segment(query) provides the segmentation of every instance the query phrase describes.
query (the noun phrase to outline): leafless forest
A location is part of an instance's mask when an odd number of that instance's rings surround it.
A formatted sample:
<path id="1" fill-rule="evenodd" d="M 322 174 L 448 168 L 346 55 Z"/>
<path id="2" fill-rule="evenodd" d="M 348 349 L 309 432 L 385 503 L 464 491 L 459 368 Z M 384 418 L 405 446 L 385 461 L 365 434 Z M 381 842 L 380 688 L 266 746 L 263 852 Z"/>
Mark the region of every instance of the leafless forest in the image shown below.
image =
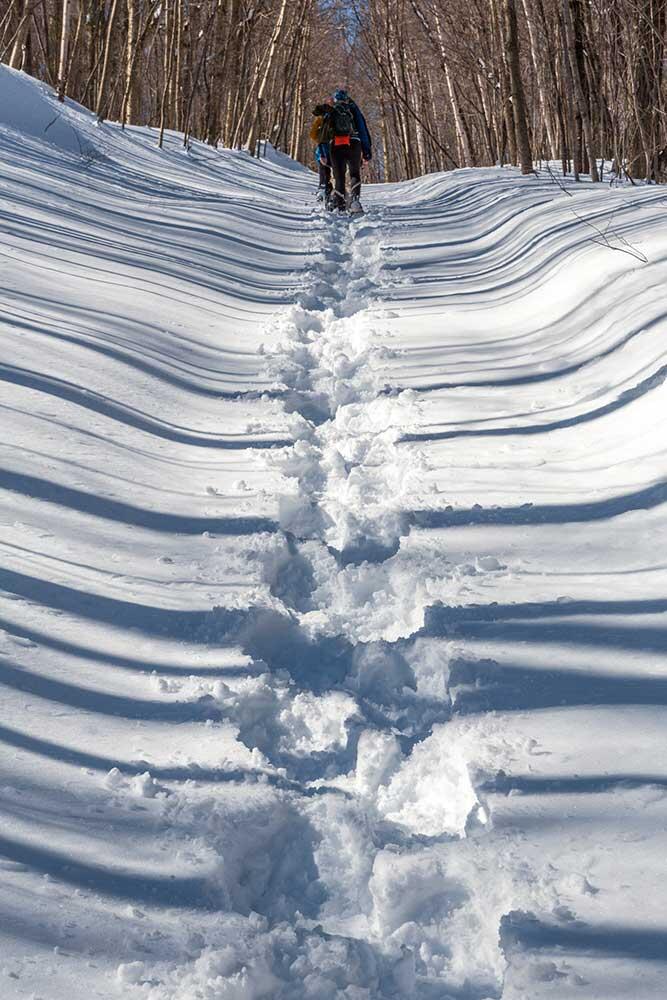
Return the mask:
<path id="1" fill-rule="evenodd" d="M 0 0 L 0 60 L 38 77 L 106 119 L 155 127 L 157 143 L 168 128 L 208 142 L 260 151 L 263 138 L 306 163 L 313 158 L 308 129 L 312 106 L 335 86 L 346 86 L 362 106 L 374 136 L 377 152 L 372 167 L 376 177 L 394 180 L 452 167 L 514 163 L 528 173 L 536 160 L 559 160 L 563 170 L 590 174 L 593 180 L 607 179 L 609 169 L 632 179 L 667 180 L 664 61 L 667 0 L 429 0 L 18 0 Z"/>

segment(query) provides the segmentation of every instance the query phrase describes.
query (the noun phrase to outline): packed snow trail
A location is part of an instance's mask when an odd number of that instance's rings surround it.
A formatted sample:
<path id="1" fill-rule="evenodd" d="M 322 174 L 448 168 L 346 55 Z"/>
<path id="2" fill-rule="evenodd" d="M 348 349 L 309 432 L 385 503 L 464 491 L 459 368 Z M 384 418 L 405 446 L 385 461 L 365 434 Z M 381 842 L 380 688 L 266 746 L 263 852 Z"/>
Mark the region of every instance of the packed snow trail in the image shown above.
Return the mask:
<path id="1" fill-rule="evenodd" d="M 367 215 L 353 222 L 316 213 L 311 174 L 277 155 L 264 162 L 168 137 L 165 151 L 155 149 L 155 131 L 103 125 L 75 105 L 58 106 L 46 87 L 0 66 L 2 409 L 0 623 L 1 628 L 0 945 L 3 997 L 167 1000 L 314 1000 L 663 997 L 667 942 L 663 861 L 667 845 L 665 481 L 664 411 L 667 238 L 663 192 L 654 188 L 613 191 L 502 170 L 461 171 L 364 191 Z"/>

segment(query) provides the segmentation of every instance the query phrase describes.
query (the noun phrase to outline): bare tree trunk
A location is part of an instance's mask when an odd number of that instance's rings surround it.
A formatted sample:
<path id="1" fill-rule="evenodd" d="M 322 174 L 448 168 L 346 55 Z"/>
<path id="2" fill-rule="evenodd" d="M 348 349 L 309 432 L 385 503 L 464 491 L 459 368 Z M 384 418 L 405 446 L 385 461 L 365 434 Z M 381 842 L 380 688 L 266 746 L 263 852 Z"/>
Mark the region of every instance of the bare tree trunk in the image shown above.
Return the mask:
<path id="1" fill-rule="evenodd" d="M 519 42 L 515 0 L 504 0 L 505 49 L 507 53 L 513 115 L 515 130 L 518 156 L 522 173 L 528 174 L 533 172 L 533 162 L 529 139 L 525 99 L 521 74 Z"/>
<path id="2" fill-rule="evenodd" d="M 60 102 L 64 102 L 67 80 L 68 54 L 69 33 L 71 10 L 71 0 L 62 0 L 62 14 L 60 48 L 57 90 L 57 95 Z"/>
<path id="3" fill-rule="evenodd" d="M 166 118 L 167 99 L 174 67 L 174 53 L 176 41 L 177 30 L 178 26 L 174 10 L 172 6 L 171 11 L 169 40 L 165 53 L 165 64 L 164 81 L 161 98 L 160 111 L 160 122 L 158 144 L 159 148 L 163 147 Z M 179 0 L 173 0 L 174 3 Z"/>
<path id="4" fill-rule="evenodd" d="M 489 164 L 493 165 L 497 159 L 497 153 L 493 146 L 493 118 L 490 109 L 486 92 L 485 82 L 478 72 L 475 78 L 476 88 L 478 92 L 484 119 L 484 138 Z"/>
<path id="5" fill-rule="evenodd" d="M 211 145 L 216 146 L 225 132 L 225 125 L 223 121 L 223 92 L 226 84 L 229 90 L 231 81 L 227 77 L 227 71 L 230 60 L 233 24 L 233 20 L 227 21 L 225 17 L 225 7 L 224 0 L 216 0 L 216 11 L 213 54 L 213 67 L 207 105 L 206 141 Z"/>
<path id="6" fill-rule="evenodd" d="M 182 110 L 181 89 L 182 83 L 183 21 L 183 5 L 182 0 L 177 0 L 175 9 L 176 13 L 174 51 L 173 56 L 175 63 L 171 77 L 171 106 L 173 110 L 173 126 L 178 130 L 182 125 Z"/>
<path id="7" fill-rule="evenodd" d="M 192 111 L 196 90 L 203 64 L 208 52 L 208 45 L 209 33 L 216 13 L 215 8 L 205 24 L 204 30 L 202 46 L 200 54 L 192 81 L 184 118 L 183 129 L 184 136 L 183 141 L 183 145 L 187 147 L 190 136 L 190 123 Z"/>
<path id="8" fill-rule="evenodd" d="M 518 154 L 515 124 L 512 105 L 511 84 L 510 80 L 505 37 L 504 8 L 500 6 L 506 0 L 490 0 L 494 30 L 496 50 L 499 54 L 498 62 L 499 76 L 499 95 L 501 100 L 505 134 L 509 151 L 509 161 L 515 165 L 518 161 Z M 499 143 L 501 150 L 501 161 L 504 142 L 500 139 Z"/>
<path id="9" fill-rule="evenodd" d="M 576 41 L 574 24 L 570 0 L 562 0 L 562 10 L 566 55 L 570 68 L 575 101 L 580 118 L 584 144 L 589 162 L 591 181 L 599 182 L 599 177 L 596 162 L 588 103 L 585 96 L 579 67 L 576 56 Z"/>
<path id="10" fill-rule="evenodd" d="M 130 115 L 130 97 L 133 90 L 135 99 L 139 100 L 136 93 L 136 69 L 139 62 L 141 51 L 149 32 L 154 25 L 156 11 L 163 0 L 153 0 L 147 12 L 145 21 L 140 31 L 137 25 L 137 36 L 132 59 L 126 62 L 125 88 L 121 108 L 121 121 L 123 128 L 129 119 L 132 124 L 132 117 L 137 118 L 138 113 L 135 109 L 134 117 Z M 128 34 L 128 50 L 130 41 Z"/>
<path id="11" fill-rule="evenodd" d="M 386 103 L 383 90 L 380 94 L 380 125 L 382 142 L 384 177 L 384 181 L 390 181 L 391 177 L 389 163 L 390 165 L 390 151 L 388 131 L 388 120 Z"/>
<path id="12" fill-rule="evenodd" d="M 111 7 L 104 46 L 104 54 L 98 92 L 97 105 L 96 112 L 98 121 L 103 121 L 107 113 L 107 95 L 112 35 L 115 18 L 118 5 L 118 0 L 112 0 L 112 5 Z"/>
<path id="13" fill-rule="evenodd" d="M 443 59 L 443 64 L 448 93 L 455 125 L 457 140 L 459 148 L 461 161 L 464 166 L 469 167 L 474 166 L 468 134 L 464 126 L 457 94 L 455 90 L 448 64 Z"/>
<path id="14" fill-rule="evenodd" d="M 30 22 L 35 4 L 31 4 L 29 0 L 24 0 L 23 8 L 18 27 L 14 36 L 12 48 L 8 64 L 11 68 L 18 69 L 22 69 L 25 61 L 25 55 L 26 41 L 30 26 Z"/>
<path id="15" fill-rule="evenodd" d="M 222 132 L 223 141 L 225 145 L 231 145 L 235 124 L 234 111 L 238 107 L 239 99 L 240 53 L 238 17 L 239 0 L 228 0 L 228 14 L 227 21 L 231 47 L 228 58 L 228 78 L 230 82 Z M 231 43 L 232 31 L 234 35 L 234 44 Z"/>
<path id="16" fill-rule="evenodd" d="M 125 90 L 123 102 L 122 121 L 123 127 L 126 122 L 134 124 L 136 117 L 136 98 L 134 82 L 134 72 L 136 63 L 137 41 L 138 30 L 136 0 L 127 0 L 127 44 L 125 74 Z"/>
<path id="17" fill-rule="evenodd" d="M 470 167 L 474 166 L 474 160 L 472 155 L 470 139 L 462 116 L 458 97 L 451 74 L 442 32 L 440 19 L 436 13 L 435 23 L 440 52 L 441 60 L 446 82 L 448 94 L 454 120 L 457 139 L 463 166 Z"/>
<path id="18" fill-rule="evenodd" d="M 531 57 L 537 84 L 541 114 L 546 130 L 551 160 L 556 157 L 558 146 L 552 127 L 551 118 L 548 112 L 547 101 L 547 90 L 544 54 L 539 51 L 537 36 L 537 29 L 533 16 L 530 0 L 522 0 L 529 37 Z"/>
<path id="19" fill-rule="evenodd" d="M 0 20 L 0 60 L 3 60 L 8 50 L 13 46 L 14 34 L 12 31 L 12 26 L 14 22 L 14 16 L 19 7 L 17 0 L 10 0 Z M 9 43 L 6 42 L 9 35 Z M 23 7 L 26 6 L 24 1 Z"/>
<path id="20" fill-rule="evenodd" d="M 664 0 L 641 0 L 637 5 L 638 29 L 634 57 L 632 61 L 632 108 L 636 124 L 634 141 L 629 154 L 632 176 L 642 179 L 657 177 L 657 158 L 660 144 L 656 124 L 660 114 L 665 38 L 666 16 Z"/>
<path id="21" fill-rule="evenodd" d="M 281 38 L 285 22 L 285 18 L 289 0 L 281 0 L 281 5 L 265 59 L 264 72 L 257 90 L 256 99 L 256 105 L 257 109 L 247 134 L 246 144 L 248 148 L 252 150 L 256 139 L 262 105 L 269 78 L 274 66 L 274 61 L 279 41 Z"/>

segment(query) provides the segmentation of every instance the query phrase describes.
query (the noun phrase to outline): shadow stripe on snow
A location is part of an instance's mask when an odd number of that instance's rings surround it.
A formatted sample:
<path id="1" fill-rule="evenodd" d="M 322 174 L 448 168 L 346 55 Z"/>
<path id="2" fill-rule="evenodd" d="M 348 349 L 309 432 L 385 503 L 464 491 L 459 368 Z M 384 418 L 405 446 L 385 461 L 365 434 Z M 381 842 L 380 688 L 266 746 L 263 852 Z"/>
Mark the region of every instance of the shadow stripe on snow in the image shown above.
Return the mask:
<path id="1" fill-rule="evenodd" d="M 665 320 L 665 313 L 635 327 L 603 350 L 579 361 L 547 371 L 539 372 L 530 372 L 505 378 L 461 379 L 455 381 L 421 382 L 416 381 L 393 387 L 389 391 L 393 393 L 403 388 L 412 388 L 420 392 L 425 393 L 464 388 L 503 388 L 526 385 L 551 381 L 574 374 L 594 364 L 615 354 L 634 339 Z"/>
<path id="2" fill-rule="evenodd" d="M 506 643 L 591 647 L 612 650 L 636 650 L 645 653 L 667 653 L 667 627 L 645 627 L 598 622 L 592 624 L 569 621 L 555 623 L 543 622 L 502 621 L 463 622 L 457 626 L 448 627 L 426 627 L 418 634 L 432 637 L 455 638 L 462 640 L 500 641 Z"/>
<path id="3" fill-rule="evenodd" d="M 216 904 L 211 894 L 211 887 L 205 878 L 194 876 L 156 875 L 150 876 L 137 872 L 114 870 L 90 863 L 77 860 L 70 855 L 33 844 L 25 843 L 0 835 L 0 855 L 66 883 L 118 898 L 155 905 L 204 909 L 216 909 Z"/>
<path id="4" fill-rule="evenodd" d="M 469 622 L 493 622 L 507 620 L 558 618 L 588 615 L 653 615 L 667 612 L 667 597 L 619 600 L 573 599 L 529 602 L 456 605 L 434 604 L 426 610 L 428 627 L 432 627 Z"/>
<path id="5" fill-rule="evenodd" d="M 450 666 L 449 690 L 453 700 L 453 712 L 458 715 L 500 711 L 521 711 L 557 707 L 592 705 L 667 705 L 667 679 L 654 676 L 600 673 L 584 666 L 573 666 L 569 669 L 546 669 L 540 665 L 520 666 L 499 662 L 490 657 L 481 661 L 459 656 Z"/>
<path id="6" fill-rule="evenodd" d="M 161 675 L 173 676 L 185 679 L 193 676 L 217 678 L 246 677 L 251 676 L 254 668 L 251 664 L 228 664 L 217 667 L 205 667 L 198 663 L 184 662 L 182 666 L 165 664 L 161 661 L 149 661 L 83 645 L 54 636 L 39 630 L 15 623 L 5 618 L 0 617 L 0 631 L 43 647 L 54 650 L 67 656 L 99 663 L 112 667 L 144 674 L 158 668 Z M 257 667 L 257 672 L 263 668 Z"/>
<path id="7" fill-rule="evenodd" d="M 58 762 L 107 773 L 114 768 L 127 777 L 134 777 L 149 772 L 152 778 L 160 781 L 171 782 L 195 781 L 208 784 L 242 783 L 268 785 L 287 792 L 295 792 L 307 798 L 332 795 L 347 799 L 350 794 L 334 786 L 310 787 L 295 779 L 263 770 L 253 770 L 236 767 L 232 769 L 201 766 L 194 762 L 187 765 L 154 764 L 144 760 L 133 762 L 119 760 L 68 747 L 0 725 L 0 743 Z M 167 740 L 169 730 L 165 728 L 165 740 Z"/>
<path id="8" fill-rule="evenodd" d="M 244 391 L 226 389 L 220 386 L 199 384 L 194 378 L 199 368 L 202 377 L 212 381 L 229 374 L 222 370 L 215 369 L 188 361 L 188 369 L 179 355 L 169 355 L 155 346 L 152 356 L 148 354 L 149 360 L 130 351 L 108 344 L 105 340 L 100 343 L 87 338 L 95 336 L 102 337 L 106 335 L 87 331 L 87 336 L 57 332 L 45 326 L 23 320 L 12 314 L 11 329 L 21 329 L 56 342 L 71 345 L 112 360 L 127 367 L 141 372 L 159 381 L 193 394 L 212 399 L 235 399 L 240 395 L 244 395 Z M 63 380 L 12 365 L 0 365 L 0 371 L 4 380 L 26 385 L 31 375 L 36 382 L 40 377 L 46 381 L 62 385 Z M 191 370 L 192 378 L 177 374 L 179 364 L 183 371 Z M 146 328 L 146 323 L 134 333 L 138 338 L 145 334 Z M 48 391 L 37 383 L 29 387 Z M 91 389 L 78 389 L 81 393 L 90 394 Z M 150 349 L 141 344 L 145 354 Z M 78 401 L 85 406 L 85 399 Z"/>
<path id="9" fill-rule="evenodd" d="M 113 715 L 130 719 L 181 722 L 201 721 L 209 719 L 219 721 L 223 715 L 210 699 L 202 698 L 192 702 L 151 700 L 113 694 L 97 689 L 91 689 L 35 673 L 15 666 L 8 660 L 0 657 L 0 685 L 44 699 L 99 714 Z"/>
<path id="10" fill-rule="evenodd" d="M 642 615 L 666 615 L 667 599 L 650 599 L 642 601 L 590 601 L 550 602 L 530 604 L 447 607 L 435 604 L 425 610 L 425 626 L 418 634 L 431 637 L 442 637 L 488 641 L 547 644 L 632 650 L 663 653 L 667 651 L 667 616 L 658 625 L 653 618 L 648 625 L 641 622 Z M 588 620 L 571 620 L 576 616 L 586 616 Z"/>
<path id="11" fill-rule="evenodd" d="M 409 434 L 401 438 L 401 442 L 417 442 L 443 440 L 471 437 L 523 436 L 544 433 L 580 425 L 612 413 L 664 383 L 667 378 L 667 364 L 633 387 L 624 391 L 615 400 L 587 412 L 570 417 L 539 424 L 521 425 L 505 427 L 465 429 L 429 433 L 425 432 Z"/>
<path id="12" fill-rule="evenodd" d="M 528 503 L 515 507 L 480 507 L 446 510 L 420 510 L 410 513 L 411 523 L 423 528 L 436 528 L 492 524 L 529 525 L 542 523 L 561 524 L 602 520 L 637 510 L 647 510 L 662 505 L 667 499 L 667 479 L 644 488 L 602 500 L 571 504 L 539 504 Z"/>
<path id="13" fill-rule="evenodd" d="M 521 948 L 558 950 L 562 956 L 563 951 L 572 951 L 617 958 L 629 957 L 648 961 L 655 960 L 664 962 L 667 955 L 667 930 L 661 929 L 614 925 L 594 926 L 578 920 L 564 926 L 558 926 L 541 921 L 534 914 L 521 911 L 513 911 L 502 918 L 500 929 L 501 947 L 506 955 Z"/>
<path id="14" fill-rule="evenodd" d="M 652 785 L 667 789 L 667 775 L 618 773 L 612 774 L 596 774 L 584 776 L 558 776 L 545 778 L 532 775 L 509 775 L 502 772 L 475 787 L 480 792 L 506 794 L 518 791 L 526 795 L 580 795 L 599 794 L 625 789 L 629 790 Z"/>
<path id="15" fill-rule="evenodd" d="M 264 449 L 269 447 L 293 444 L 291 439 L 234 440 L 227 438 L 213 437 L 184 430 L 160 422 L 136 409 L 122 405 L 107 397 L 73 383 L 27 369 L 0 364 L 0 380 L 50 395 L 127 425 L 170 441 L 199 447 L 242 450 L 249 449 Z M 254 399 L 262 394 L 275 399 L 285 394 L 280 391 L 263 391 L 258 389 L 233 392 L 216 391 L 214 396 L 231 400 Z"/>
<path id="16" fill-rule="evenodd" d="M 34 476 L 0 469 L 0 487 L 17 494 L 65 507 L 87 515 L 155 531 L 189 535 L 197 535 L 207 531 L 213 534 L 234 535 L 247 535 L 263 532 L 275 532 L 278 528 L 277 523 L 269 518 L 259 516 L 237 517 L 207 517 L 172 514 L 137 507 L 124 502 L 103 497 Z"/>
<path id="17" fill-rule="evenodd" d="M 0 590 L 53 609 L 67 612 L 77 617 L 111 625 L 121 629 L 134 629 L 145 634 L 192 641 L 207 644 L 211 639 L 208 629 L 214 629 L 221 644 L 227 632 L 232 631 L 248 619 L 248 611 L 229 611 L 219 608 L 211 610 L 192 610 L 164 608 L 93 593 L 0 567 Z"/>

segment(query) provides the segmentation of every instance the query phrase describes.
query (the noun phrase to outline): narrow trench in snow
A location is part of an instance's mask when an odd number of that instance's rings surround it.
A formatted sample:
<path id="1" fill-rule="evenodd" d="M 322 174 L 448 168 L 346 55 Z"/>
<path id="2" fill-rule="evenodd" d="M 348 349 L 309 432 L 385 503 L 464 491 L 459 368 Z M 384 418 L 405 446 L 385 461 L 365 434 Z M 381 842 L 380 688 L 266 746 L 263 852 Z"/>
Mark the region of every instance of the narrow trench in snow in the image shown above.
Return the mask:
<path id="1" fill-rule="evenodd" d="M 375 295 L 380 291 L 383 260 L 379 235 L 384 217 L 379 213 L 354 222 L 327 218 L 323 244 L 307 290 L 283 320 L 280 341 L 267 357 L 267 371 L 285 387 L 284 409 L 297 416 L 295 444 L 270 455 L 269 461 L 297 486 L 294 492 L 281 499 L 280 524 L 286 536 L 293 565 L 273 583 L 273 592 L 296 611 L 306 610 L 312 576 L 298 544 L 307 540 L 319 540 L 339 568 L 366 563 L 380 563 L 394 555 L 410 527 L 409 515 L 400 509 L 400 499 L 415 477 L 414 452 L 405 448 L 399 455 L 398 442 L 409 424 L 414 393 L 393 391 L 377 377 L 377 362 L 390 353 L 387 348 L 373 343 L 373 308 Z"/>
<path id="2" fill-rule="evenodd" d="M 401 443 L 407 428 L 418 425 L 417 393 L 385 385 L 381 363 L 390 354 L 382 324 L 384 216 L 372 213 L 353 223 L 325 217 L 319 255 L 300 300 L 277 319 L 270 349 L 265 351 L 267 373 L 280 392 L 295 440 L 288 447 L 267 449 L 262 459 L 285 478 L 279 513 L 281 531 L 261 557 L 270 598 L 243 611 L 229 632 L 253 663 L 253 677 L 244 688 L 222 684 L 215 696 L 227 719 L 238 726 L 238 740 L 262 755 L 267 776 L 304 798 L 296 813 L 307 815 L 327 843 L 330 813 L 351 838 L 344 846 L 331 843 L 315 852 L 317 867 L 306 879 L 313 892 L 323 877 L 333 896 L 341 895 L 341 911 L 357 913 L 358 926 L 314 907 L 324 931 L 368 943 L 383 970 L 388 995 L 402 995 L 403 961 L 412 969 L 405 982 L 414 982 L 414 955 L 408 948 L 398 960 L 384 956 L 385 918 L 391 923 L 392 906 L 377 886 L 401 886 L 401 867 L 393 868 L 397 850 L 404 851 L 404 867 L 420 880 L 419 861 L 411 868 L 414 847 L 428 845 L 446 853 L 458 843 L 467 844 L 486 827 L 486 815 L 453 720 L 446 668 L 442 662 L 444 639 L 424 628 L 427 609 L 447 591 L 451 568 L 444 553 L 412 545 L 410 507 L 421 478 L 421 455 L 415 445 Z M 445 895 L 448 907 L 471 908 L 470 919 L 475 921 L 474 876 L 467 875 L 468 848 L 464 846 L 460 873 L 438 873 L 425 892 Z M 333 889 L 326 867 L 337 850 L 347 852 L 364 885 Z M 497 979 L 483 971 L 484 996 L 496 995 Z M 497 955 L 497 925 L 488 928 L 490 950 Z"/>
<path id="3" fill-rule="evenodd" d="M 404 755 L 432 733 L 433 726 L 451 719 L 451 705 L 446 685 L 440 697 L 418 696 L 411 662 L 434 641 L 422 632 L 431 594 L 420 586 L 425 569 L 437 579 L 446 579 L 450 568 L 444 555 L 429 550 L 416 558 L 399 550 L 412 525 L 407 509 L 421 472 L 419 451 L 400 442 L 408 426 L 418 418 L 416 392 L 389 386 L 381 379 L 381 363 L 391 352 L 375 335 L 375 324 L 382 324 L 381 299 L 385 281 L 382 243 L 384 216 L 379 212 L 354 223 L 325 217 L 322 243 L 306 289 L 295 306 L 280 318 L 277 341 L 267 353 L 267 372 L 289 394 L 284 408 L 293 416 L 294 444 L 266 452 L 266 459 L 294 488 L 280 499 L 280 519 L 284 548 L 281 557 L 268 565 L 265 579 L 282 610 L 256 609 L 243 631 L 244 651 L 275 674 L 285 671 L 299 690 L 320 696 L 333 690 L 350 691 L 357 703 L 357 716 L 349 722 L 346 748 L 287 769 L 294 778 L 311 780 L 326 773 L 340 775 L 354 769 L 359 735 L 368 726 L 394 733 Z"/>

